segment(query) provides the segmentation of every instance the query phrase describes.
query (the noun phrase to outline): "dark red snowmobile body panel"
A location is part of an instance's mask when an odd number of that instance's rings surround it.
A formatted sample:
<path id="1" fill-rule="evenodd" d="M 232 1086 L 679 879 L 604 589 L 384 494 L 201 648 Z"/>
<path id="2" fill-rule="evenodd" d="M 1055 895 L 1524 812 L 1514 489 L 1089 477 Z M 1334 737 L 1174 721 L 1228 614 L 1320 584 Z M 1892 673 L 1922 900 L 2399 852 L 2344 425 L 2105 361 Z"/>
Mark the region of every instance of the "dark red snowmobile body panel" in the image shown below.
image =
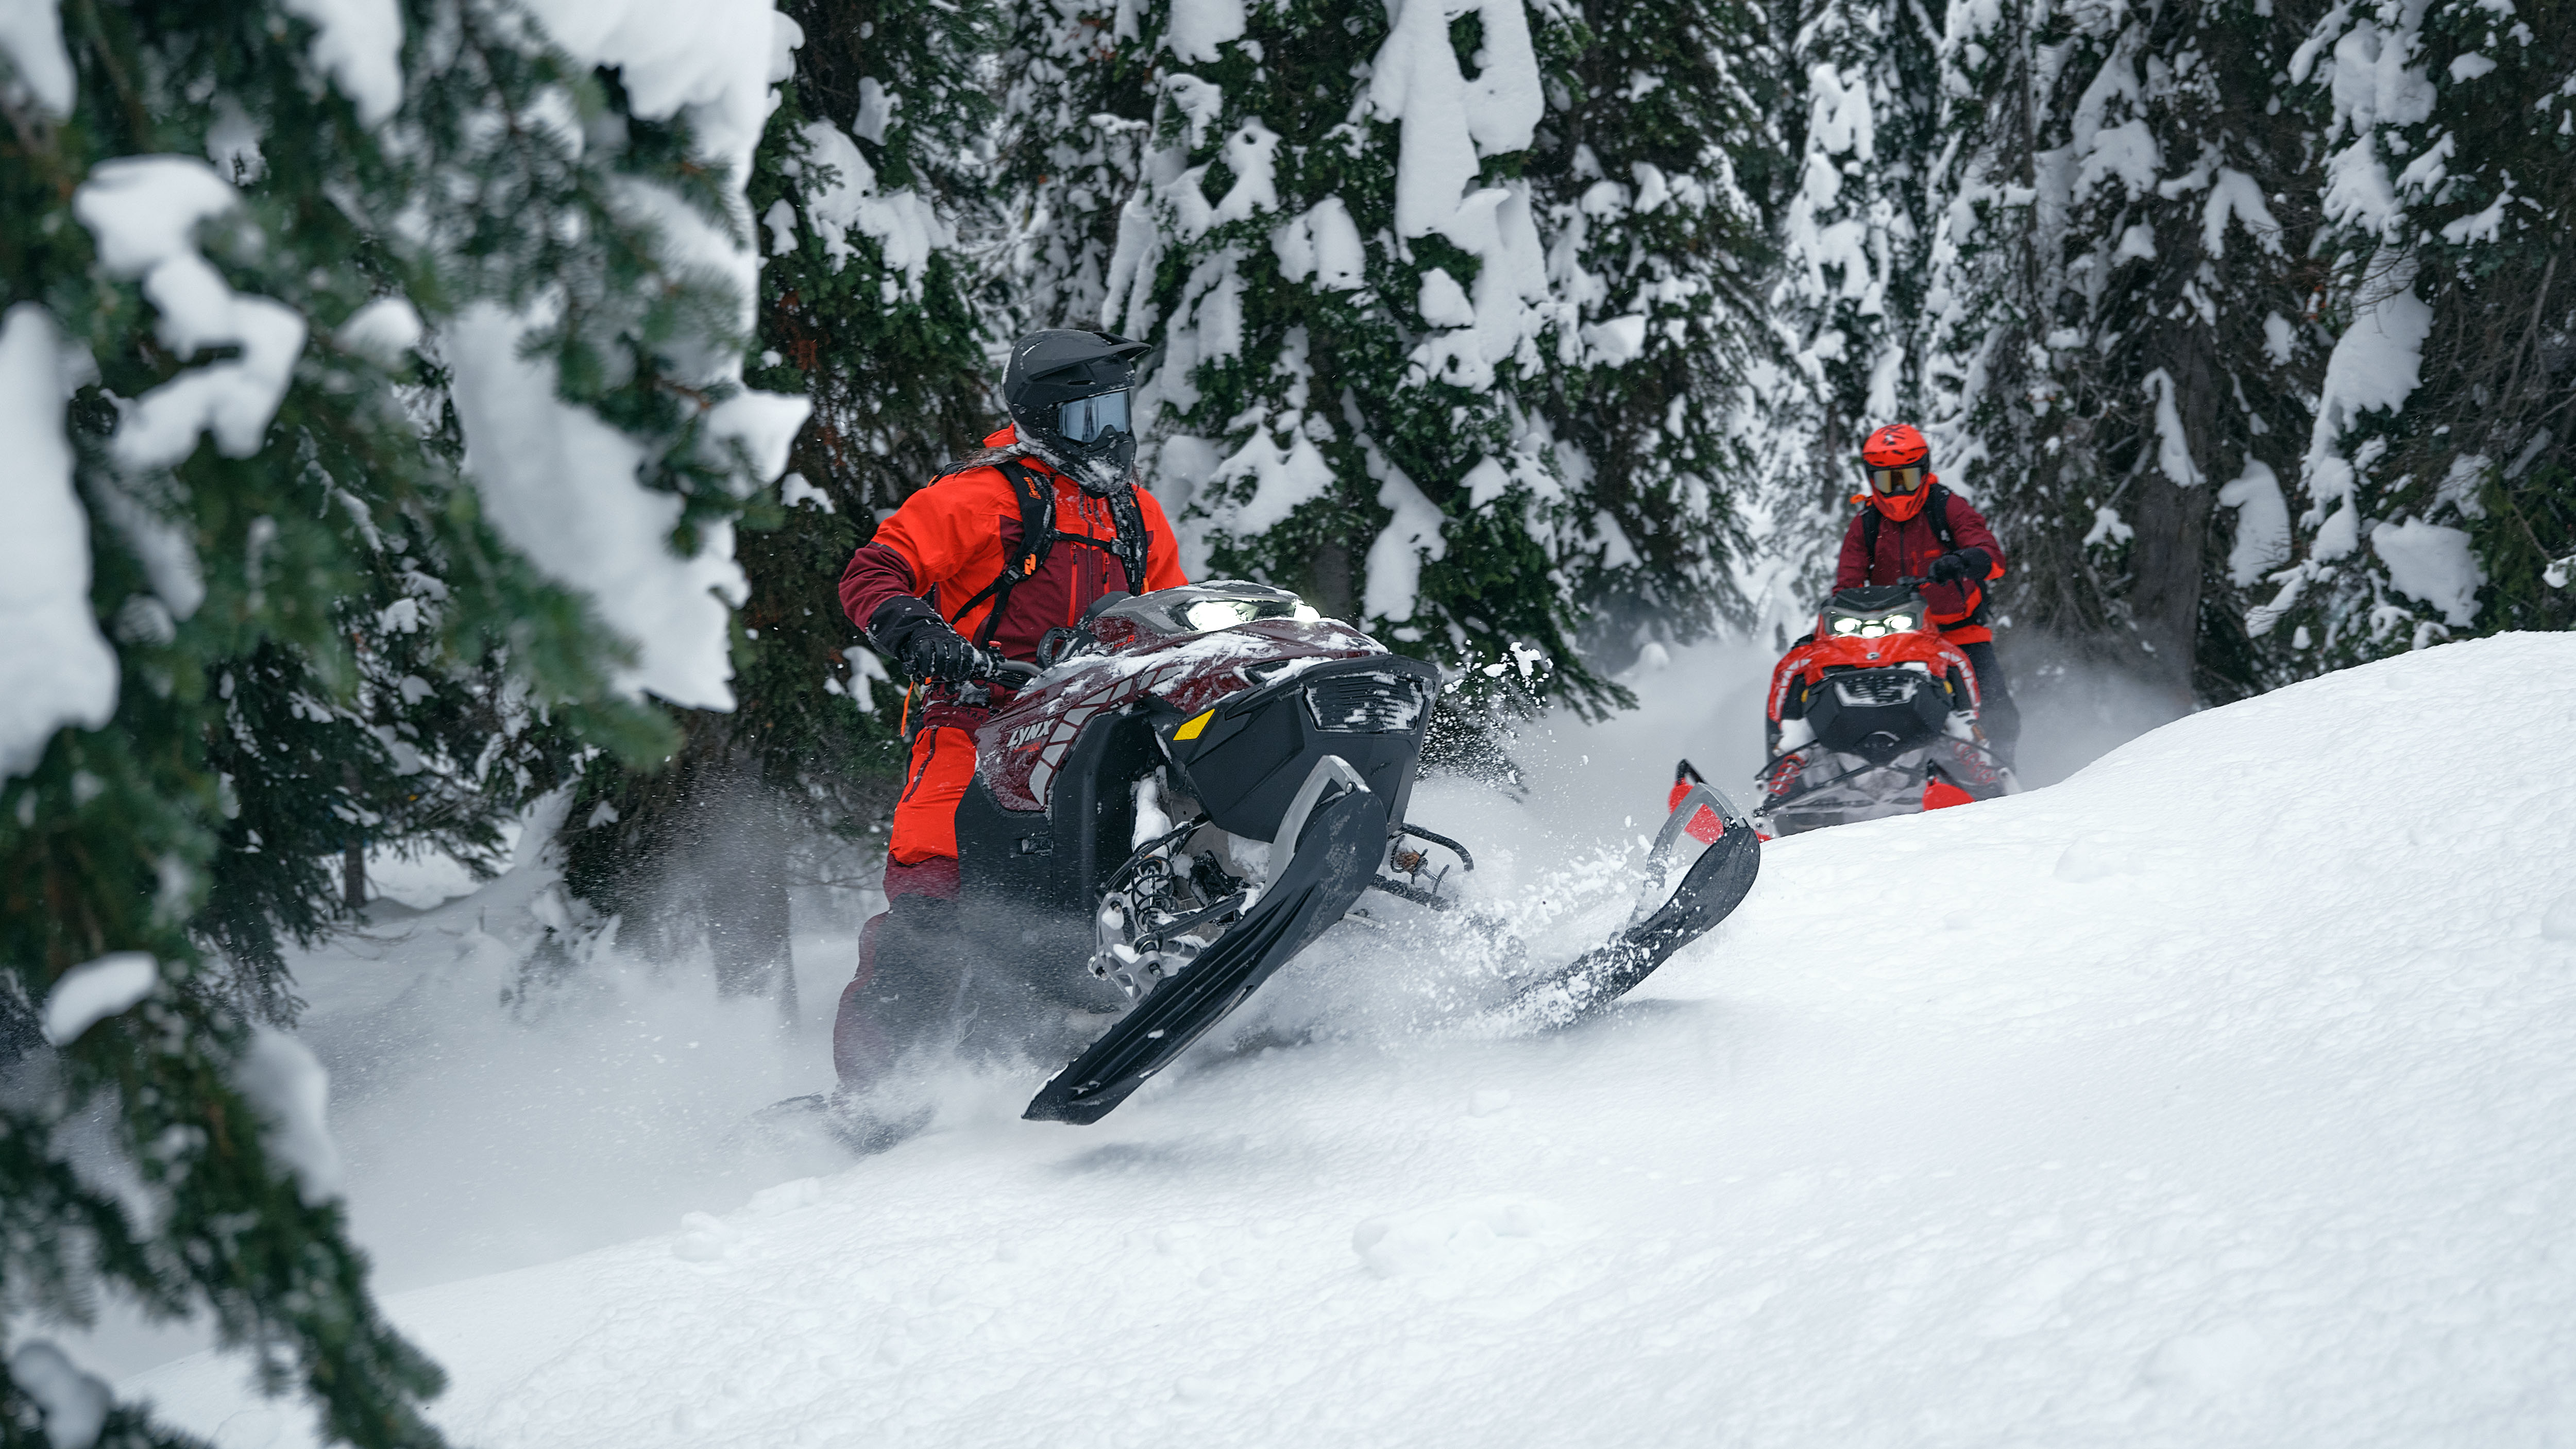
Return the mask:
<path id="1" fill-rule="evenodd" d="M 956 813 L 961 881 L 965 893 L 1008 905 L 1013 916 L 1057 916 L 1087 943 L 1099 890 L 1138 844 L 1138 782 L 1151 776 L 1221 829 L 1248 841 L 1270 841 L 1299 784 L 1326 754 L 1342 757 L 1384 801 L 1393 822 L 1403 819 L 1439 678 L 1432 666 L 1390 652 L 1350 626 L 1315 616 L 1290 594 L 1258 585 L 1220 582 L 1166 590 L 1113 604 L 1086 622 L 1086 652 L 1046 671 L 975 729 L 978 769 Z M 1198 609 L 1236 607 L 1263 614 L 1219 627 L 1193 627 L 1186 616 Z"/>
<path id="2" fill-rule="evenodd" d="M 1305 659 L 1334 660 L 1383 656 L 1385 651 L 1364 635 L 1334 620 L 1264 619 L 1208 633 L 1161 638 L 1111 620 L 1103 641 L 1116 640 L 1109 655 L 1030 686 L 975 730 L 979 778 L 1002 809 L 1027 812 L 1046 809 L 1055 781 L 1083 728 L 1095 718 L 1150 699 L 1185 719 L 1260 683 L 1245 667 Z"/>

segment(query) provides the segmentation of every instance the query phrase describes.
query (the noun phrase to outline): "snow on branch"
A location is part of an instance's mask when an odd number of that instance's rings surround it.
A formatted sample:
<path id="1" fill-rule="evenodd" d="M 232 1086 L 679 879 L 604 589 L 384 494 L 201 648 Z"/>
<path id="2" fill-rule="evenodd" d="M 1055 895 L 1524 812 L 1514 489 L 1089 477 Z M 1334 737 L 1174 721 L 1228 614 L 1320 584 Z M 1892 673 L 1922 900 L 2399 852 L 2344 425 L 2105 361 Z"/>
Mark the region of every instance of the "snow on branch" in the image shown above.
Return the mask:
<path id="1" fill-rule="evenodd" d="M 90 605 L 91 559 L 88 521 L 73 490 L 73 456 L 62 426 L 66 393 L 61 348 L 49 315 L 35 303 L 19 303 L 0 324 L 0 459 L 0 515 L 8 522 L 0 537 L 0 684 L 0 780 L 31 771 L 57 729 L 68 724 L 100 729 L 113 713 L 118 693 L 117 658 L 99 631 Z"/>
<path id="2" fill-rule="evenodd" d="M 304 319 L 293 309 L 272 299 L 239 296 L 196 249 L 192 239 L 197 226 L 231 212 L 240 195 L 205 162 L 181 156 L 138 156 L 100 162 L 74 196 L 72 211 L 96 237 L 100 265 L 111 276 L 140 279 L 143 293 L 158 311 L 157 336 L 181 359 L 211 348 L 239 347 L 239 356 L 190 368 L 138 398 L 116 431 L 113 447 L 121 464 L 143 471 L 174 466 L 195 450 L 200 434 L 211 431 L 221 454 L 243 459 L 260 451 L 307 337 Z"/>
<path id="3" fill-rule="evenodd" d="M 1522 0 L 1482 0 L 1468 5 L 1446 0 L 1399 0 L 1391 33 L 1373 61 L 1369 97 L 1379 117 L 1401 123 L 1395 209 L 1397 232 L 1407 238 L 1449 231 L 1466 187 L 1479 175 L 1482 157 L 1526 150 L 1544 113 L 1544 92 Z M 1472 11 L 1483 23 L 1484 42 L 1477 79 L 1470 83 L 1461 72 L 1450 34 L 1451 21 Z"/>

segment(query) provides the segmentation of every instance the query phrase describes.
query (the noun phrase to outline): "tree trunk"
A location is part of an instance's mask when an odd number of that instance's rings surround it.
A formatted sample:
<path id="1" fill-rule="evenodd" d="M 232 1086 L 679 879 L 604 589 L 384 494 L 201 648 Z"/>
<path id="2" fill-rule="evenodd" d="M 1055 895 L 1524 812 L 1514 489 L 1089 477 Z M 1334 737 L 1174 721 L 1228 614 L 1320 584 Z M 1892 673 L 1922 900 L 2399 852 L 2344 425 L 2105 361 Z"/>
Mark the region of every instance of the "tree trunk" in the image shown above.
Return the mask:
<path id="1" fill-rule="evenodd" d="M 2135 521 L 2134 580 L 2129 599 L 2138 637 L 2147 654 L 2138 672 L 2159 693 L 2171 696 L 2179 710 L 2192 707 L 2196 644 L 2204 574 L 2206 534 L 2213 493 L 2209 485 L 2179 486 L 2152 470 L 2140 478 Z"/>
<path id="2" fill-rule="evenodd" d="M 2152 465 L 2139 475 L 2135 487 L 2130 614 L 2145 656 L 2138 673 L 2151 688 L 2172 700 L 2177 711 L 2189 712 L 2195 702 L 2195 659 L 2214 487 L 2206 481 L 2183 485 Z M 2214 416 L 2224 399 L 2217 395 L 2206 333 L 2194 331 L 2170 369 L 2176 413 L 2184 420 L 2187 445 L 2196 445 L 2193 467 L 2204 475 L 2216 464 L 2214 451 L 2189 423 Z M 2159 440 L 2151 428 L 2142 446 L 2155 448 Z"/>
<path id="3" fill-rule="evenodd" d="M 342 886 L 344 906 L 352 912 L 360 911 L 367 902 L 364 826 L 351 821 L 344 846 L 342 866 Z M 344 767 L 344 782 L 348 790 L 352 809 L 356 808 L 359 779 L 355 765 Z"/>
<path id="4" fill-rule="evenodd" d="M 1321 545 L 1314 556 L 1311 573 L 1312 605 L 1326 617 L 1358 622 L 1351 555 L 1348 545 L 1338 540 Z"/>
<path id="5" fill-rule="evenodd" d="M 720 996 L 777 995 L 783 1019 L 794 1023 L 798 1011 L 793 970 L 791 906 L 786 878 L 787 833 L 783 819 L 749 761 L 739 761 L 716 776 L 714 798 L 700 799 L 704 831 L 695 852 L 700 898 L 705 902 L 707 934 Z"/>

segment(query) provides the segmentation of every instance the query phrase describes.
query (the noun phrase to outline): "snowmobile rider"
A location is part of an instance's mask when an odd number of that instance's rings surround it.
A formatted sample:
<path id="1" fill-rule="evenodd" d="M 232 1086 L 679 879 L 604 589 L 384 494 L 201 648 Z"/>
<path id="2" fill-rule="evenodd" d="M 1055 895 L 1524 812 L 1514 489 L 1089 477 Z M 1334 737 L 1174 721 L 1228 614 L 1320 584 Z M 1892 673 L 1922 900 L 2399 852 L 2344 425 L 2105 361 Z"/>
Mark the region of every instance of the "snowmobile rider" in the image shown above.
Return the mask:
<path id="1" fill-rule="evenodd" d="M 955 817 L 976 769 L 974 731 L 1004 689 L 984 680 L 993 657 L 1033 664 L 1048 632 L 1078 627 L 1090 606 L 1112 592 L 1139 593 L 1184 585 L 1174 533 L 1157 500 L 1138 484 L 1130 396 L 1141 343 L 1101 332 L 1047 329 L 1021 338 L 1011 350 L 1001 389 L 1011 425 L 987 437 L 982 451 L 946 468 L 893 512 L 851 559 L 838 586 L 844 610 L 876 649 L 911 676 L 903 717 L 910 764 L 893 816 L 884 884 L 889 909 L 863 924 L 857 971 L 841 997 L 834 1030 L 834 1063 L 844 1090 L 862 1090 L 911 1046 L 963 1021 L 1004 1022 L 1012 1003 L 986 998 L 957 920 L 960 883 Z"/>
<path id="2" fill-rule="evenodd" d="M 1011 424 L 986 438 L 984 451 L 963 460 L 910 496 L 853 555 L 838 585 L 843 608 L 876 649 L 911 675 L 904 725 L 911 752 L 906 782 L 893 815 L 885 888 L 891 903 L 908 894 L 953 900 L 958 888 L 955 813 L 976 767 L 972 730 L 991 710 L 958 697 L 986 653 L 1032 664 L 1048 630 L 1079 624 L 1090 605 L 1111 591 L 1139 593 L 1184 585 L 1175 536 L 1157 500 L 1138 484 L 1130 399 L 1135 359 L 1147 345 L 1102 332 L 1046 329 L 1021 338 L 1011 350 L 1001 390 Z"/>
<path id="3" fill-rule="evenodd" d="M 1980 722 L 1996 754 L 2009 766 L 2020 731 L 2020 717 L 1996 655 L 1984 586 L 2005 574 L 2005 555 L 1985 520 L 1964 500 L 1943 486 L 1929 468 L 1929 445 L 1915 426 L 1896 424 L 1876 429 L 1865 441 L 1861 454 L 1868 490 L 1854 501 L 1868 504 L 1852 522 L 1842 544 L 1834 586 L 1837 591 L 1869 585 L 1891 585 L 1905 579 L 1929 579 L 1921 588 L 1928 619 L 1969 658 L 1982 704 Z"/>

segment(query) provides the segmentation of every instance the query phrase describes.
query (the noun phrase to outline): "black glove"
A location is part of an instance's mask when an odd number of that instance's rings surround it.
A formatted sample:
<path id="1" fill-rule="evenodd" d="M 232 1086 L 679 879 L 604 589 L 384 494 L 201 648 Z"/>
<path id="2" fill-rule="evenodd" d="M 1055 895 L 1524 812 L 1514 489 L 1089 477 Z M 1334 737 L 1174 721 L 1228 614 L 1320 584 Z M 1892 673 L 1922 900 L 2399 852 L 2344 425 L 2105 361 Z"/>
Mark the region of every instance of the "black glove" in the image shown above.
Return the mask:
<path id="1" fill-rule="evenodd" d="M 1946 583 L 1967 579 L 1973 581 L 1982 580 L 1989 567 L 1989 561 L 1983 550 L 1973 548 L 1944 554 L 1934 560 L 1929 569 L 1929 576 L 1932 581 Z"/>
<path id="2" fill-rule="evenodd" d="M 896 660 L 915 680 L 940 680 L 963 683 L 975 677 L 983 663 L 982 654 L 948 624 L 927 601 L 913 596 L 898 596 L 880 607 L 871 618 L 868 634 L 875 648 Z"/>

